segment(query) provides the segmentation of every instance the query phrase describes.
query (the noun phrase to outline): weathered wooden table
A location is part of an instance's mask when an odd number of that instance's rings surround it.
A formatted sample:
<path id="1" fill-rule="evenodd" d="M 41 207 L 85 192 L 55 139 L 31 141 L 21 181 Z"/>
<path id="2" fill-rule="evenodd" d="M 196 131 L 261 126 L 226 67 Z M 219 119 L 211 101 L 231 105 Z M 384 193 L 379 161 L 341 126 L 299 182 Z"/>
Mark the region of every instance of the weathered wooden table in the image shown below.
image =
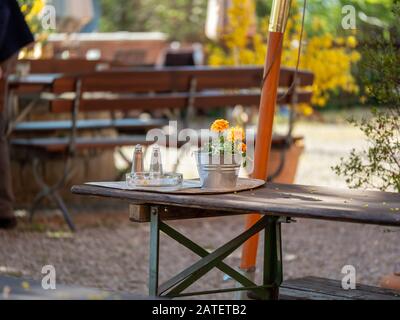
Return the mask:
<path id="1" fill-rule="evenodd" d="M 258 189 L 233 194 L 207 195 L 183 195 L 113 189 L 89 185 L 74 186 L 71 191 L 76 194 L 106 197 L 123 200 L 130 204 L 130 220 L 137 222 L 150 222 L 150 258 L 149 293 L 153 296 L 179 297 L 193 295 L 243 290 L 253 291 L 258 297 L 266 299 L 277 299 L 282 279 L 281 223 L 290 222 L 292 218 L 306 218 L 400 227 L 400 194 L 392 193 L 350 190 L 298 185 L 268 184 Z M 209 217 L 217 217 L 252 213 L 254 212 L 262 213 L 262 217 L 255 225 L 221 247 L 210 253 L 163 222 L 169 220 Z M 224 263 L 223 260 L 248 239 L 264 229 L 264 265 L 262 285 L 258 285 Z M 159 234 L 160 230 L 200 256 L 200 260 L 161 285 L 158 284 L 159 256 Z M 243 287 L 199 292 L 182 292 L 214 267 L 219 269 L 240 283 Z"/>

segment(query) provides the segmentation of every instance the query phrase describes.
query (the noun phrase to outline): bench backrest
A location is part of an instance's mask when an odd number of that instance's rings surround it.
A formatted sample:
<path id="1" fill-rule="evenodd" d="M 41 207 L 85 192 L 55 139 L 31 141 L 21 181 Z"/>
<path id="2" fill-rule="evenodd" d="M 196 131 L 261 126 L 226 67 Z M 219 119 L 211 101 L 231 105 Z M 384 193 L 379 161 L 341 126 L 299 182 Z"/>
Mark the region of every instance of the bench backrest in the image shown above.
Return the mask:
<path id="1" fill-rule="evenodd" d="M 108 61 L 104 60 L 97 60 L 75 59 L 36 59 L 38 60 L 30 59 L 21 59 L 23 60 L 18 60 L 17 64 L 25 64 L 29 65 L 29 72 L 33 74 L 54 73 L 75 73 L 90 72 L 94 72 L 98 70 L 98 68 L 112 68 L 112 63 Z"/>
<path id="2" fill-rule="evenodd" d="M 195 108 L 204 109 L 219 107 L 234 106 L 239 104 L 247 106 L 258 106 L 260 95 L 260 89 L 263 73 L 263 68 L 259 67 L 214 68 L 210 67 L 168 67 L 160 69 L 143 68 L 139 69 L 120 69 L 75 75 L 67 75 L 57 79 L 53 84 L 53 92 L 58 95 L 67 92 L 76 92 L 79 85 L 79 112 L 129 110 L 136 109 L 152 111 L 165 108 L 180 109 L 186 108 L 190 105 Z M 297 81 L 295 89 L 278 99 L 280 104 L 310 102 L 312 94 L 309 88 L 313 83 L 314 77 L 312 73 L 307 71 L 299 71 L 297 75 Z M 52 103 L 52 112 L 71 112 L 75 101 L 66 99 L 55 99 Z M 290 87 L 294 79 L 295 69 L 281 68 L 279 87 L 284 88 Z"/>

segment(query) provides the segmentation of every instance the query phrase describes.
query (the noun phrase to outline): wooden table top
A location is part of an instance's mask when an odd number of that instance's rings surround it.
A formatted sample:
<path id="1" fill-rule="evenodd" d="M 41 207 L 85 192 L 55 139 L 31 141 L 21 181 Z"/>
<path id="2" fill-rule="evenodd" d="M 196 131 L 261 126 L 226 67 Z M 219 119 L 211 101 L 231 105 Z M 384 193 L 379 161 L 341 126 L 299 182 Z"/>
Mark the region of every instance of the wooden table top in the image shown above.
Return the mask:
<path id="1" fill-rule="evenodd" d="M 183 195 L 113 189 L 89 185 L 72 186 L 72 192 L 76 194 L 106 197 L 123 200 L 129 203 L 136 203 L 184 207 L 226 212 L 226 216 L 230 213 L 242 214 L 254 212 L 279 216 L 317 219 L 392 226 L 400 226 L 400 193 L 393 193 L 374 191 L 364 191 L 300 185 L 292 185 L 269 183 L 255 190 L 230 194 L 210 195 Z"/>

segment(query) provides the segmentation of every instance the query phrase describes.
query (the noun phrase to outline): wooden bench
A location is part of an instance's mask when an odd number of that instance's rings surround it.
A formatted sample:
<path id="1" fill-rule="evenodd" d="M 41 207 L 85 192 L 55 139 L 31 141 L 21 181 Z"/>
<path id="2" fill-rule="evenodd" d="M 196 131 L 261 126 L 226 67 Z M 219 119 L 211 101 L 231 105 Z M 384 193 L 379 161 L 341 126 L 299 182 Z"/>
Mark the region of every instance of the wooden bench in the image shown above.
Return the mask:
<path id="1" fill-rule="evenodd" d="M 4 275 L 0 275 L 0 286 L 2 293 L 0 296 L 0 300 L 122 300 L 144 300 L 149 298 L 136 294 L 120 293 L 79 286 L 61 284 L 57 283 L 54 290 L 44 290 L 40 281 L 35 280 L 25 277 L 19 277 Z"/>
<path id="2" fill-rule="evenodd" d="M 12 72 L 11 81 L 11 87 L 14 83 L 18 83 L 18 86 L 13 88 L 14 92 L 20 96 L 33 97 L 38 93 L 46 89 L 47 85 L 49 85 L 48 79 L 53 79 L 63 74 L 76 74 L 96 72 L 102 70 L 108 70 L 114 68 L 120 68 L 126 66 L 125 64 L 119 62 L 106 60 L 90 60 L 78 58 L 64 59 L 50 58 L 52 59 L 24 59 L 18 60 Z M 22 69 L 26 69 L 27 75 L 22 73 Z M 27 82 L 23 80 L 27 78 Z"/>
<path id="3" fill-rule="evenodd" d="M 155 142 L 147 140 L 146 133 L 150 129 L 163 126 L 169 118 L 177 120 L 187 128 L 189 120 L 200 110 L 205 111 L 242 105 L 257 108 L 260 97 L 260 88 L 263 72 L 262 67 L 217 68 L 203 67 L 173 67 L 157 69 L 142 68 L 134 69 L 119 69 L 90 73 L 63 75 L 54 78 L 51 87 L 52 96 L 48 100 L 51 114 L 66 114 L 71 120 L 54 120 L 34 122 L 21 122 L 14 125 L 11 145 L 18 150 L 23 150 L 33 156 L 34 171 L 38 164 L 37 157 L 43 157 L 59 155 L 70 158 L 82 150 L 93 149 L 117 148 L 137 144 L 148 145 Z M 295 84 L 295 69 L 282 68 L 280 78 L 280 93 L 278 100 L 279 105 L 309 103 L 312 95 L 310 88 L 313 82 L 313 74 L 306 71 L 298 71 Z M 38 181 L 48 192 L 55 193 L 62 186 L 71 169 L 65 169 L 57 187 L 46 187 L 45 181 Z M 292 141 L 292 136 L 276 139 L 273 146 L 281 149 L 283 154 Z M 143 120 L 131 117 L 146 111 L 157 120 Z M 113 137 L 101 135 L 100 129 L 115 129 L 119 135 Z M 31 217 L 41 199 L 50 194 L 42 191 L 32 206 Z M 105 111 L 110 115 L 108 120 L 97 119 L 91 114 Z M 187 141 L 174 141 L 175 137 L 167 136 L 167 146 L 171 144 L 178 147 Z M 65 217 L 69 216 L 61 198 L 56 195 L 58 205 L 62 208 Z M 80 134 L 90 130 L 90 136 Z M 34 174 L 37 179 L 40 174 Z"/>
<path id="4" fill-rule="evenodd" d="M 0 277 L 0 288 L 2 288 L 2 295 L 0 295 L 0 300 L 30 300 L 34 299 L 57 300 L 145 300 L 150 298 L 145 296 L 123 292 L 111 292 L 87 287 L 66 285 L 57 283 L 56 290 L 46 290 L 42 288 L 40 281 L 36 281 L 26 277 L 18 277 L 4 275 Z M 286 280 L 281 284 L 279 300 L 400 300 L 400 292 L 364 285 L 357 285 L 356 290 L 343 290 L 340 281 L 326 279 L 315 277 L 306 277 L 306 278 Z"/>
<path id="5" fill-rule="evenodd" d="M 247 106 L 253 105 L 258 106 L 260 94 L 259 90 L 261 83 L 263 71 L 261 67 L 214 68 L 210 67 L 170 67 L 159 69 L 139 68 L 126 71 L 116 70 L 84 75 L 80 77 L 73 76 L 66 76 L 56 80 L 53 86 L 54 93 L 75 92 L 77 80 L 82 79 L 82 92 L 109 92 L 129 94 L 119 100 L 117 105 L 111 98 L 108 102 L 101 98 L 81 99 L 80 110 L 88 112 L 101 109 L 109 111 L 115 109 L 125 109 L 130 110 L 135 109 L 152 111 L 158 108 L 184 109 L 191 107 L 198 109 L 212 109 L 218 107 L 234 106 L 240 104 Z M 304 88 L 312 85 L 314 77 L 311 72 L 299 71 L 297 88 L 283 97 L 282 93 L 278 99 L 279 104 L 308 103 L 312 95 L 312 91 Z M 279 86 L 284 89 L 291 85 L 294 77 L 295 69 L 283 68 L 281 72 Z M 73 107 L 73 100 L 59 99 L 52 103 L 53 112 L 71 111 Z"/>
<path id="6" fill-rule="evenodd" d="M 111 113 L 136 111 L 153 113 L 166 110 L 191 114 L 190 110 L 207 110 L 219 107 L 230 107 L 240 104 L 247 106 L 258 106 L 260 92 L 259 87 L 262 77 L 262 68 L 251 67 L 245 68 L 195 68 L 184 67 L 180 68 L 165 68 L 160 70 L 144 69 L 132 71 L 114 71 L 65 76 L 55 79 L 51 89 L 55 96 L 51 103 L 51 112 L 56 114 L 63 113 L 74 114 L 74 112 L 87 115 L 93 112 L 105 111 Z M 135 119 L 128 119 L 124 118 L 107 121 L 98 119 L 62 121 L 54 121 L 50 123 L 38 122 L 18 123 L 13 129 L 15 134 L 26 133 L 33 133 L 72 129 L 89 129 L 114 128 L 120 131 L 139 131 L 141 127 L 147 130 L 161 125 L 160 120 L 153 120 L 153 124 Z M 279 96 L 279 104 L 310 103 L 312 92 L 308 89 L 304 89 L 313 84 L 313 74 L 301 70 L 298 74 L 298 83 L 290 93 Z M 280 88 L 286 88 L 291 85 L 294 77 L 294 69 L 282 69 L 280 81 Z M 32 144 L 36 146 L 45 146 L 46 140 L 35 139 Z M 25 139 L 11 142 L 20 146 L 29 142 Z M 74 94 L 73 98 L 62 98 L 65 93 Z M 67 148 L 66 139 L 60 139 L 59 143 Z M 184 120 L 178 116 L 177 120 Z"/>
<path id="7" fill-rule="evenodd" d="M 356 285 L 356 289 L 348 290 L 344 290 L 341 285 L 341 281 L 309 276 L 304 278 L 287 280 L 283 282 L 280 290 L 280 294 L 279 298 L 283 300 L 400 300 L 400 292 L 367 285 L 359 284 Z"/>
<path id="8" fill-rule="evenodd" d="M 71 59 L 26 59 L 18 60 L 15 68 L 18 69 L 19 65 L 24 68 L 26 64 L 30 74 L 40 74 L 63 73 L 61 74 L 70 73 L 75 73 L 92 72 L 99 71 L 99 69 L 109 69 L 115 66 L 122 66 L 122 64 L 110 61 L 104 60 L 90 60 L 84 59 L 75 58 Z"/>
<path id="9" fill-rule="evenodd" d="M 159 128 L 165 125 L 166 121 L 162 119 L 147 119 L 143 120 L 139 119 L 92 119 L 88 120 L 76 120 L 76 130 L 97 130 L 111 128 L 126 129 L 132 132 L 136 131 L 140 132 L 154 128 Z M 65 131 L 71 130 L 72 125 L 72 121 L 68 120 L 63 120 L 59 121 L 32 121 L 17 123 L 14 128 L 14 134 L 20 134 L 33 133 L 38 134 L 42 133 L 47 134 L 54 132 Z"/>

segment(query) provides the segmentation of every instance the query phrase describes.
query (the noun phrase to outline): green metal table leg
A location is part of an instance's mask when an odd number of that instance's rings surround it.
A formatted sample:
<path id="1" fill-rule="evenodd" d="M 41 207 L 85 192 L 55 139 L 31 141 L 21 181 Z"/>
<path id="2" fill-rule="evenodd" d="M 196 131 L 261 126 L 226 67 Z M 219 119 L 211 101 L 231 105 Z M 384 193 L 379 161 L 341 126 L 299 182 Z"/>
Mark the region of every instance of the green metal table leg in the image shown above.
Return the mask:
<path id="1" fill-rule="evenodd" d="M 279 299 L 279 287 L 281 284 L 283 279 L 282 268 L 282 258 L 281 235 L 281 223 L 278 217 L 269 217 L 268 223 L 265 229 L 264 238 L 264 260 L 263 283 L 265 285 L 272 285 L 272 288 L 266 288 L 265 291 L 264 299 L 275 300 Z"/>
<path id="2" fill-rule="evenodd" d="M 159 218 L 158 207 L 151 207 L 150 231 L 150 246 L 149 269 L 149 296 L 158 296 L 158 278 L 159 272 L 159 232 L 160 234 L 159 225 L 160 220 Z"/>
<path id="3" fill-rule="evenodd" d="M 265 216 L 251 228 L 213 252 L 209 253 L 199 246 L 160 221 L 159 211 L 157 206 L 152 206 L 150 210 L 150 246 L 149 269 L 149 296 L 159 296 L 165 294 L 165 296 L 173 297 L 198 294 L 204 294 L 228 291 L 247 290 L 255 292 L 264 299 L 278 299 L 279 295 L 279 287 L 282 282 L 282 260 L 281 237 L 281 222 L 278 217 L 271 217 Z M 250 237 L 263 229 L 265 230 L 264 239 L 264 265 L 263 284 L 255 287 L 252 281 L 239 277 L 239 279 L 245 287 L 241 288 L 232 288 L 193 293 L 182 294 L 182 291 L 188 287 L 194 282 L 200 278 L 214 267 L 219 268 L 228 274 L 237 277 L 237 272 L 221 261 Z M 190 267 L 186 269 L 159 287 L 159 241 L 160 231 L 164 231 L 168 235 L 202 257 L 202 259 Z"/>
<path id="4" fill-rule="evenodd" d="M 177 231 L 171 227 L 160 221 L 160 230 L 173 239 L 201 257 L 205 257 L 211 253 L 209 252 L 194 242 Z M 258 287 L 255 283 L 244 276 L 239 272 L 227 265 L 223 262 L 219 262 L 215 267 L 223 272 L 228 275 L 239 283 L 244 286 L 251 287 Z M 261 288 L 260 290 L 256 290 L 253 292 L 263 292 Z"/>
<path id="5" fill-rule="evenodd" d="M 175 296 L 180 293 L 217 265 L 233 252 L 236 249 L 255 234 L 260 231 L 268 227 L 267 224 L 267 217 L 263 216 L 258 222 L 241 234 L 205 257 L 160 286 L 160 293 L 163 293 L 174 287 L 166 296 Z"/>

